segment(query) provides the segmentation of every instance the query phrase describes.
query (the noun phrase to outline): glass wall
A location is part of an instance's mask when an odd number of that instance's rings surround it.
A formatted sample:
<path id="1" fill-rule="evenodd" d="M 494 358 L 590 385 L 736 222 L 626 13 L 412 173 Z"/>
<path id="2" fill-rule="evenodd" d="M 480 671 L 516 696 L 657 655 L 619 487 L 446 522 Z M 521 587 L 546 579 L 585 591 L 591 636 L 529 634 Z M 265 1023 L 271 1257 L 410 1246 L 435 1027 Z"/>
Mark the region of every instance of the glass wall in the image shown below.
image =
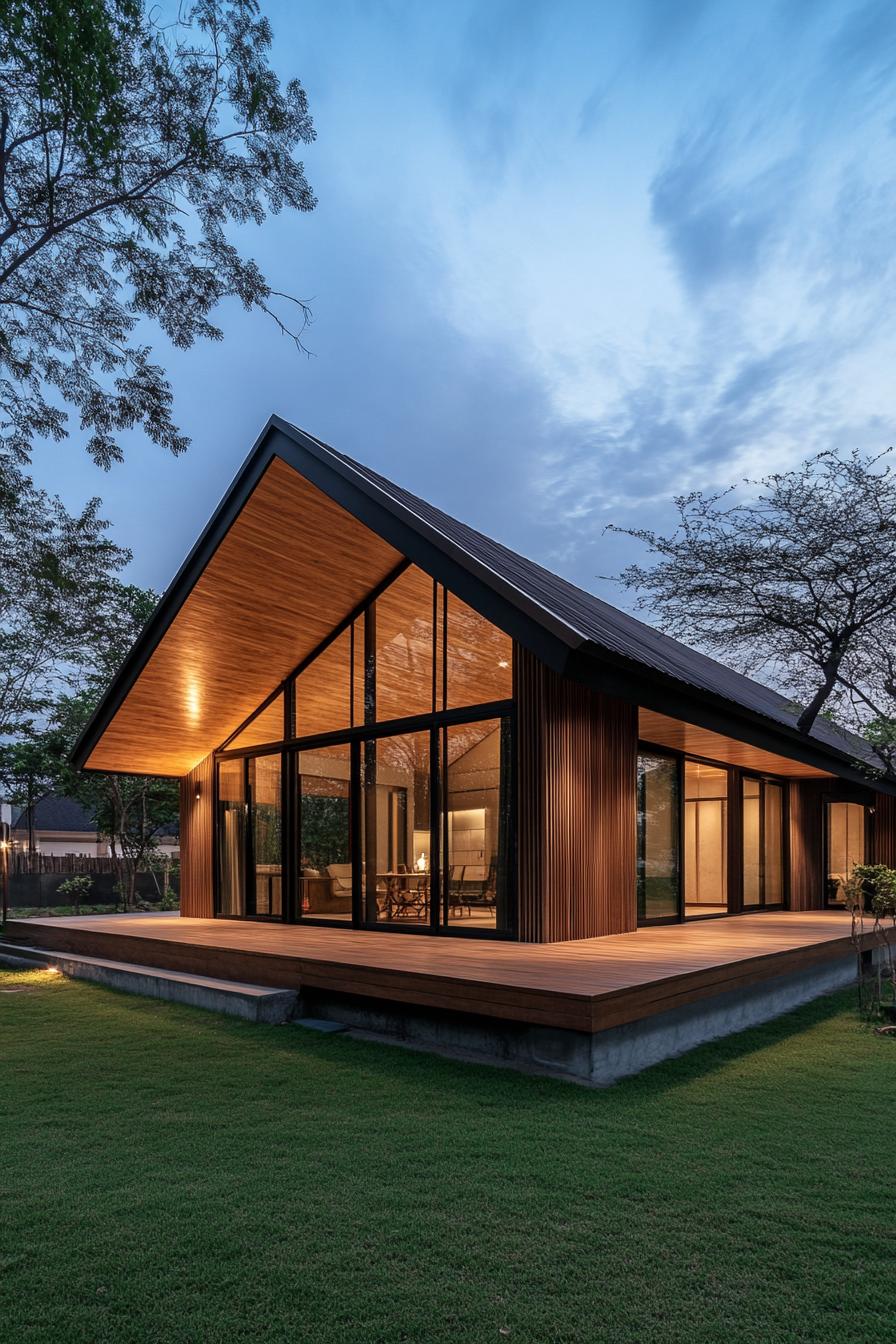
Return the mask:
<path id="1" fill-rule="evenodd" d="M 846 802 L 828 802 L 827 807 L 827 904 L 843 904 L 843 887 L 854 867 L 866 862 L 866 808 L 861 804 Z"/>
<path id="2" fill-rule="evenodd" d="M 430 732 L 420 732 L 406 735 L 380 737 L 363 743 L 361 772 L 362 888 L 365 921 L 425 925 L 430 923 L 432 882 Z"/>
<path id="3" fill-rule="evenodd" d="M 743 851 L 743 886 L 742 899 L 744 908 L 760 908 L 765 906 L 782 904 L 784 899 L 784 822 L 783 791 L 780 785 L 770 781 L 744 777 L 742 783 Z"/>
<path id="4" fill-rule="evenodd" d="M 299 914 L 351 923 L 353 912 L 351 784 L 350 747 L 341 745 L 298 752 L 296 756 L 299 861 L 298 866 Z"/>
<path id="5" fill-rule="evenodd" d="M 246 914 L 245 894 L 246 890 L 246 814 L 245 763 L 242 758 L 220 761 L 218 766 L 217 819 L 218 896 L 220 913 L 229 916 L 241 916 Z"/>
<path id="6" fill-rule="evenodd" d="M 444 780 L 443 824 L 444 868 L 444 918 L 447 925 L 466 928 L 499 928 L 508 926 L 507 893 L 507 852 L 510 821 L 507 759 L 509 731 L 506 722 L 499 719 L 446 727 L 443 742 Z"/>
<path id="7" fill-rule="evenodd" d="M 282 844 L 283 836 L 281 790 L 281 756 L 277 754 L 249 758 L 247 762 L 251 856 L 251 885 L 248 895 L 254 905 L 247 913 L 267 917 L 281 917 L 283 912 L 282 895 Z"/>
<path id="8" fill-rule="evenodd" d="M 676 918 L 679 914 L 680 900 L 680 798 L 678 758 L 653 752 L 640 752 L 638 759 L 637 788 L 638 845 L 637 850 L 637 887 L 638 919 L 642 922 L 660 919 Z"/>
<path id="9" fill-rule="evenodd" d="M 686 759 L 684 771 L 685 917 L 728 913 L 727 879 L 728 853 L 728 774 L 727 769 Z"/>
<path id="10" fill-rule="evenodd" d="M 272 704 L 227 742 L 219 758 L 218 874 L 219 912 L 461 932 L 502 932 L 512 928 L 512 643 L 507 635 L 410 564 L 299 667 Z M 282 741 L 277 756 L 253 756 L 251 746 Z M 501 714 L 484 719 L 477 707 L 501 707 Z M 283 788 L 281 761 L 288 764 Z"/>

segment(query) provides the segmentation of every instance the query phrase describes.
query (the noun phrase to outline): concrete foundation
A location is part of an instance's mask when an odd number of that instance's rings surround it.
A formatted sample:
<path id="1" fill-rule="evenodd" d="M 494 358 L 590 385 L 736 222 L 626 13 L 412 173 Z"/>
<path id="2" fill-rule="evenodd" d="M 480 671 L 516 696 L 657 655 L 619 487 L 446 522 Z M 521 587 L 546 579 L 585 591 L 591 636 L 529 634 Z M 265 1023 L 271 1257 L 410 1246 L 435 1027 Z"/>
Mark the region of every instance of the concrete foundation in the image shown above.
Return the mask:
<path id="1" fill-rule="evenodd" d="M 122 991 L 180 1003 L 241 1018 L 252 1022 L 276 1024 L 288 1021 L 295 1015 L 299 996 L 295 991 L 247 984 L 80 955 L 8 945 L 0 948 L 0 964 L 18 966 L 51 966 L 70 977 L 85 979 Z"/>
<path id="2" fill-rule="evenodd" d="M 438 1013 L 405 1005 L 385 1005 L 377 1001 L 314 991 L 303 994 L 301 1012 L 345 1024 L 359 1034 L 415 1048 L 560 1077 L 595 1086 L 606 1086 L 700 1045 L 774 1019 L 811 1000 L 856 983 L 856 959 L 851 954 L 793 974 L 773 978 L 745 990 L 716 995 L 655 1016 L 593 1034 L 559 1028 L 534 1026 L 454 1013 Z"/>

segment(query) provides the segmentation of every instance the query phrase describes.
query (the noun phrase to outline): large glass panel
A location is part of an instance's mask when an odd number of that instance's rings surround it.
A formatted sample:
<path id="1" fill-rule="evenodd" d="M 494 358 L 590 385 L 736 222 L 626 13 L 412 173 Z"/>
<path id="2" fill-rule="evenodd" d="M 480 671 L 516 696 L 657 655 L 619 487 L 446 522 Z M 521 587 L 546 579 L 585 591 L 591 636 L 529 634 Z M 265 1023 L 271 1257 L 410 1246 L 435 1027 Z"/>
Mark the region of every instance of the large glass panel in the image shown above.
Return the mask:
<path id="1" fill-rule="evenodd" d="M 843 802 L 829 802 L 827 810 L 827 903 L 832 904 L 842 904 L 844 897 L 843 887 L 855 866 L 865 863 L 866 809 L 862 804 Z"/>
<path id="2" fill-rule="evenodd" d="M 763 901 L 764 905 L 778 905 L 784 902 L 784 818 L 783 787 L 775 783 L 766 781 L 763 788 L 764 842 Z"/>
<path id="3" fill-rule="evenodd" d="M 302 913 L 309 916 L 350 922 L 352 918 L 352 831 L 351 824 L 350 749 L 347 744 L 300 752 L 297 758 L 299 809 L 299 898 Z"/>
<path id="4" fill-rule="evenodd" d="M 254 899 L 254 914 L 258 916 L 282 917 L 282 850 L 281 757 L 279 753 L 251 758 L 248 763 L 250 815 L 253 873 L 254 880 L 251 895 Z"/>
<path id="5" fill-rule="evenodd" d="M 685 762 L 685 913 L 688 917 L 727 912 L 727 835 L 728 775 L 725 769 L 689 760 Z"/>
<path id="6" fill-rule="evenodd" d="M 444 842 L 446 846 L 443 883 L 443 913 L 448 926 L 485 929 L 506 928 L 510 922 L 507 897 L 510 806 L 509 773 L 509 722 L 498 719 L 448 727 L 444 734 Z"/>
<path id="7" fill-rule="evenodd" d="M 758 780 L 747 777 L 742 780 L 743 802 L 743 906 L 754 907 L 762 904 L 762 854 L 761 833 L 762 829 L 761 786 Z"/>
<path id="8" fill-rule="evenodd" d="M 512 641 L 507 635 L 452 594 L 447 593 L 447 633 L 446 648 L 447 670 L 447 708 L 453 708 L 486 703 L 512 698 Z"/>
<path id="9" fill-rule="evenodd" d="M 341 731 L 352 725 L 354 681 L 352 674 L 352 629 L 348 628 L 329 645 L 321 653 L 296 679 L 296 736 L 303 737 Z"/>
<path id="10" fill-rule="evenodd" d="M 362 887 L 365 921 L 426 925 L 430 919 L 431 877 L 431 814 L 430 735 L 429 731 L 371 740 L 362 745 Z"/>
<path id="11" fill-rule="evenodd" d="M 434 581 L 413 565 L 403 573 L 375 602 L 376 660 L 376 718 L 379 722 L 433 712 L 433 633 Z"/>
<path id="12" fill-rule="evenodd" d="M 282 693 L 272 701 L 270 705 L 259 713 L 234 740 L 228 743 L 228 750 L 282 741 L 284 734 L 284 707 Z"/>
<path id="13" fill-rule="evenodd" d="M 246 914 L 245 886 L 246 832 L 245 762 L 241 759 L 221 761 L 218 766 L 217 815 L 218 888 L 219 913 L 226 916 L 241 916 Z"/>
<path id="14" fill-rule="evenodd" d="M 679 914 L 680 880 L 680 808 L 678 759 L 651 752 L 641 752 L 638 758 L 637 793 L 638 842 L 637 853 L 637 885 L 638 917 L 641 921 L 675 917 Z"/>

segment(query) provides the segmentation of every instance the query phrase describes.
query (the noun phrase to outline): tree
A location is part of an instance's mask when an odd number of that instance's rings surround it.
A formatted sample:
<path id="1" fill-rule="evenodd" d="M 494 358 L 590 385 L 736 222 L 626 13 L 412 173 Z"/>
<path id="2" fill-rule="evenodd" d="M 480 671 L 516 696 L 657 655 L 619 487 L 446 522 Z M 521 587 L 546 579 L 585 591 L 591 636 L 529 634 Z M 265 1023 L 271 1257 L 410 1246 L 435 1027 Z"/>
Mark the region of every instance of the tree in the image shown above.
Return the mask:
<path id="1" fill-rule="evenodd" d="M 881 651 L 896 649 L 896 476 L 887 452 L 879 455 L 820 453 L 793 470 L 743 482 L 748 497 L 739 499 L 733 488 L 713 495 L 698 491 L 677 499 L 678 528 L 668 537 L 648 529 L 616 529 L 645 543 L 657 560 L 653 565 L 630 564 L 618 577 L 623 586 L 640 594 L 637 606 L 650 612 L 666 632 L 715 652 L 751 674 L 764 673 L 801 706 L 797 727 L 807 734 L 821 712 L 840 711 L 874 743 L 873 720 L 881 746 L 896 721 L 896 664 L 880 660 Z M 880 751 L 882 766 L 890 764 L 888 752 Z"/>
<path id="2" fill-rule="evenodd" d="M 57 733 L 50 732 L 26 739 L 0 744 L 0 790 L 7 801 L 22 808 L 27 820 L 29 866 L 33 865 L 36 850 L 34 839 L 34 814 L 37 804 L 54 790 L 58 778 L 60 745 Z"/>
<path id="3" fill-rule="evenodd" d="M 85 653 L 76 693 L 61 696 L 54 710 L 53 722 L 42 738 L 56 758 L 55 784 L 58 791 L 79 801 L 96 820 L 98 832 L 108 838 L 118 877 L 119 890 L 126 909 L 135 907 L 137 874 L 150 864 L 158 849 L 158 839 L 179 816 L 179 786 L 177 781 L 143 776 L 77 772 L 70 764 L 71 749 L 121 662 L 156 605 L 157 594 L 135 586 L 118 583 L 109 585 L 105 594 L 104 633 Z"/>
<path id="4" fill-rule="evenodd" d="M 108 635 L 117 620 L 114 595 L 117 591 L 116 575 L 129 558 L 129 552 L 111 542 L 107 524 L 99 515 L 99 501 L 94 499 L 78 514 L 70 514 L 59 500 L 36 488 L 13 466 L 0 479 L 0 738 L 28 735 L 64 689 L 69 689 L 89 650 Z"/>
<path id="5" fill-rule="evenodd" d="M 272 289 L 258 265 L 227 239 L 226 226 L 260 222 L 285 207 L 308 212 L 316 203 L 295 151 L 315 138 L 305 93 L 295 78 L 282 85 L 268 63 L 273 33 L 256 0 L 198 0 L 165 24 L 157 7 L 133 0 L 0 0 L 0 452 L 10 462 L 26 463 L 36 436 L 62 440 L 68 434 L 66 404 L 77 411 L 91 457 L 104 467 L 121 458 L 120 434 L 136 425 L 174 454 L 188 445 L 173 421 L 170 383 L 136 330 L 141 318 L 153 319 L 177 348 L 223 335 L 209 316 L 222 299 L 235 296 L 247 310 L 262 309 L 298 346 L 309 314 L 304 304 Z M 280 315 L 284 304 L 293 306 L 297 324 Z"/>

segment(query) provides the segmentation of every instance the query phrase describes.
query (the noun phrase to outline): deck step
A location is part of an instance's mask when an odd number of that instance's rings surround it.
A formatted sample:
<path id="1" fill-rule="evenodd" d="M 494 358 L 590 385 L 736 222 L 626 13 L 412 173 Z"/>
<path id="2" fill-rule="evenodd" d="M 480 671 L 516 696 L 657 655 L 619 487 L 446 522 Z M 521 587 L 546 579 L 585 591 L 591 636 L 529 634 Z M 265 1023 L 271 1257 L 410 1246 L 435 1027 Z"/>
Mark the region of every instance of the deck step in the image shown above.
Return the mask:
<path id="1" fill-rule="evenodd" d="M 118 990 L 181 1003 L 238 1017 L 256 1023 L 279 1024 L 291 1020 L 298 1009 L 298 993 L 294 990 L 249 984 L 136 964 L 9 943 L 0 942 L 0 965 L 23 967 L 28 965 L 53 967 L 69 977 L 87 979 Z"/>

